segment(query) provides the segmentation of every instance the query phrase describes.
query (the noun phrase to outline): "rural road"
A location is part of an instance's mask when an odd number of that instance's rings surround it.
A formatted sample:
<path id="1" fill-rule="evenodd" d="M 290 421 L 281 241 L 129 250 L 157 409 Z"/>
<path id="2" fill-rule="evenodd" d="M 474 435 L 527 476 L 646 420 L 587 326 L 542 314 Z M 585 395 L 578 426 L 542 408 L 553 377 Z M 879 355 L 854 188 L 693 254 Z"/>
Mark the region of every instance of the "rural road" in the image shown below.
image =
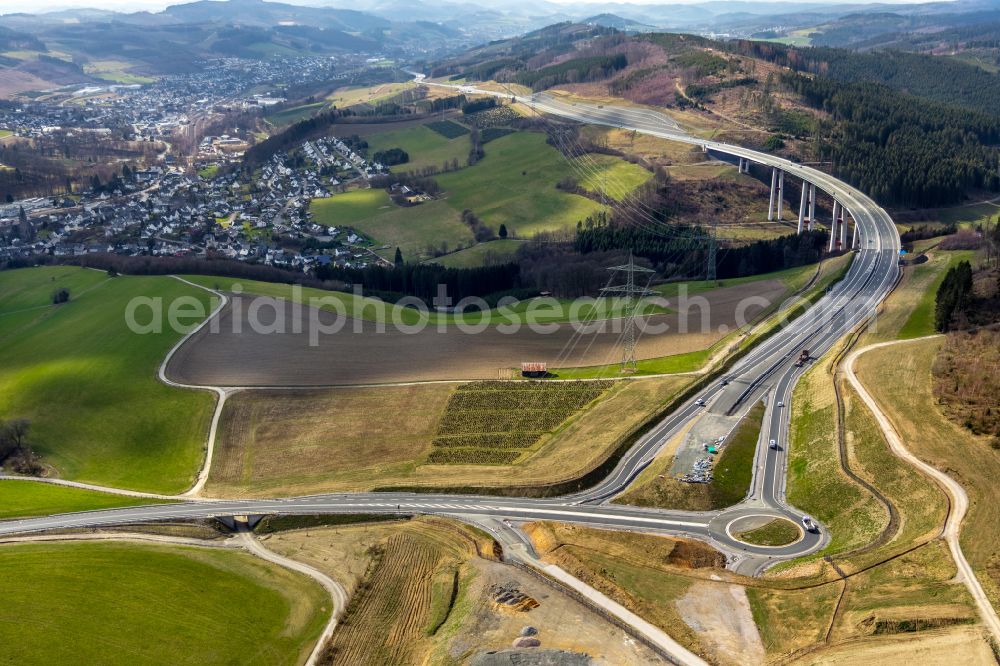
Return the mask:
<path id="1" fill-rule="evenodd" d="M 249 552 L 260 558 L 291 570 L 298 572 L 314 579 L 329 593 L 333 602 L 330 617 L 322 633 L 316 642 L 306 662 L 306 666 L 314 666 L 318 664 L 323 651 L 348 603 L 349 597 L 342 585 L 324 573 L 299 561 L 282 556 L 266 548 L 247 527 L 245 522 L 238 524 L 238 534 L 242 544 Z"/>

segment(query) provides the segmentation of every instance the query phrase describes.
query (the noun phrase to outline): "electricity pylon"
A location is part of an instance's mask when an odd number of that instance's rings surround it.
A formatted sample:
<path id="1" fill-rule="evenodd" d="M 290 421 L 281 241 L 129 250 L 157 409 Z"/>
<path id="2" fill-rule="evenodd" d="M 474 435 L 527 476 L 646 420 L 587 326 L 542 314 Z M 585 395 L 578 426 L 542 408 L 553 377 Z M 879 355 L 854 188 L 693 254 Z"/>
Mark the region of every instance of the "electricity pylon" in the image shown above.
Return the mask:
<path id="1" fill-rule="evenodd" d="M 713 220 L 712 229 L 710 233 L 706 273 L 706 280 L 711 282 L 716 280 L 717 231 L 717 220 Z"/>
<path id="2" fill-rule="evenodd" d="M 635 314 L 636 308 L 633 304 L 633 297 L 637 295 L 640 299 L 654 293 L 644 286 L 638 288 L 635 283 L 635 273 L 656 273 L 654 271 L 635 264 L 631 251 L 628 264 L 608 268 L 614 276 L 621 272 L 625 274 L 625 284 L 621 284 L 607 287 L 601 289 L 602 295 L 620 295 L 624 297 L 624 307 L 623 353 L 621 365 L 621 372 L 637 371 L 635 323 Z"/>

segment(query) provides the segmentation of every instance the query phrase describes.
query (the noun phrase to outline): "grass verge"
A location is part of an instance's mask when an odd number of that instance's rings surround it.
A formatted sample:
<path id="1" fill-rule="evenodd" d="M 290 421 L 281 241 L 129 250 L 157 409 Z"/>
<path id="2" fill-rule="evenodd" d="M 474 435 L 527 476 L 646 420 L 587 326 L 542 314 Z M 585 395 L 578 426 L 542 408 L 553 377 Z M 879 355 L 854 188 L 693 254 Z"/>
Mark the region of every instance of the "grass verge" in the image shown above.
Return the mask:
<path id="1" fill-rule="evenodd" d="M 755 451 L 765 411 L 765 406 L 762 401 L 751 409 L 730 436 L 714 466 L 713 481 L 705 484 L 688 484 L 666 475 L 673 458 L 665 456 L 646 469 L 627 491 L 615 498 L 614 502 L 628 505 L 691 510 L 714 510 L 724 508 L 740 502 L 749 490 L 752 477 Z"/>
<path id="2" fill-rule="evenodd" d="M 941 412 L 933 393 L 933 379 L 930 368 L 943 343 L 941 339 L 931 339 L 870 351 L 859 359 L 857 365 L 858 376 L 872 394 L 898 431 L 905 445 L 914 453 L 939 469 L 944 470 L 964 487 L 970 498 L 970 506 L 962 536 L 962 548 L 994 605 L 1000 604 L 1000 543 L 996 537 L 1000 528 L 1000 487 L 993 481 L 1000 470 L 1000 454 L 989 446 L 988 437 L 975 435 L 952 422 Z"/>
<path id="3" fill-rule="evenodd" d="M 21 664 L 82 663 L 121 664 L 297 664 L 304 659 L 330 613 L 325 591 L 309 579 L 248 555 L 221 550 L 112 543 L 67 543 L 63 544 L 19 544 L 0 547 L 0 565 L 5 571 L 18 573 L 4 582 L 4 603 L 0 609 L 0 636 L 6 660 Z"/>
<path id="4" fill-rule="evenodd" d="M 802 533 L 799 527 L 790 521 L 783 519 L 775 519 L 759 527 L 735 534 L 736 538 L 743 542 L 763 546 L 783 546 L 793 543 L 799 539 Z"/>
<path id="5" fill-rule="evenodd" d="M 159 500 L 144 499 L 40 482 L 13 480 L 2 480 L 0 484 L 0 520 L 65 513 L 161 503 Z"/>
<path id="6" fill-rule="evenodd" d="M 943 281 L 948 269 L 963 260 L 970 260 L 975 253 L 974 251 L 948 251 L 940 250 L 934 252 L 934 258 L 928 263 L 909 270 L 933 275 L 928 284 L 919 274 L 914 279 L 918 288 L 902 293 L 901 300 L 907 301 L 901 304 L 904 308 L 908 305 L 912 308 L 908 317 L 898 332 L 898 339 L 909 339 L 935 334 L 934 315 L 937 291 Z M 912 303 L 912 299 L 914 294 L 919 294 L 919 299 Z"/>

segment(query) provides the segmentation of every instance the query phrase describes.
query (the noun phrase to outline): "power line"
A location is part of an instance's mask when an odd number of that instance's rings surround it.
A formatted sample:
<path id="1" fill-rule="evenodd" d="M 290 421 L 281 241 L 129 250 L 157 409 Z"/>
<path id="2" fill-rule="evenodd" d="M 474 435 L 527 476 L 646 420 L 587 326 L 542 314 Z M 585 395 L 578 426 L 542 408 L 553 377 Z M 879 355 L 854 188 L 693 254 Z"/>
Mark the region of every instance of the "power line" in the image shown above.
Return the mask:
<path id="1" fill-rule="evenodd" d="M 706 280 L 711 282 L 716 280 L 716 264 L 717 242 L 717 219 L 713 218 L 711 231 L 709 239 L 709 248 L 707 261 Z"/>

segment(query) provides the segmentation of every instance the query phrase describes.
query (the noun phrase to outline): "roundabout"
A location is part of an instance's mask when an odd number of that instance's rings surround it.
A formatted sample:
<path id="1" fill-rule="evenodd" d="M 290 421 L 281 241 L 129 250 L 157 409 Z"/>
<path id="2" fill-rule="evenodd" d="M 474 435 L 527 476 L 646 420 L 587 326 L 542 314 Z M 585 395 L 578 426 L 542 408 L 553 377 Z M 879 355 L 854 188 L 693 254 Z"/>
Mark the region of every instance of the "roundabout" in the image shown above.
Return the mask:
<path id="1" fill-rule="evenodd" d="M 726 528 L 727 535 L 735 540 L 747 545 L 768 548 L 777 548 L 794 545 L 803 539 L 805 535 L 805 531 L 789 519 L 767 515 L 747 515 L 732 521 Z"/>

